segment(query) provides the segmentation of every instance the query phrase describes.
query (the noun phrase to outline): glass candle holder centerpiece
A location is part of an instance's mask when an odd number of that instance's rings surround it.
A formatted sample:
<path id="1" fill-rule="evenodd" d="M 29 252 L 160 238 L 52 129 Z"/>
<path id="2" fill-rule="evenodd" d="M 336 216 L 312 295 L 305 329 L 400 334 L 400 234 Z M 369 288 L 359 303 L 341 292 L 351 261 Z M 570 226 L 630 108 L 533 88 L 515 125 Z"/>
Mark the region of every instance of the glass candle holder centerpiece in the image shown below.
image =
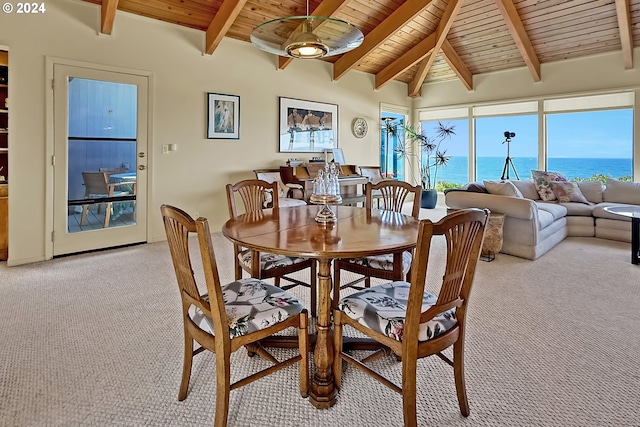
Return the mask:
<path id="1" fill-rule="evenodd" d="M 339 171 L 335 163 L 326 163 L 324 169 L 319 170 L 313 182 L 313 190 L 310 198 L 310 202 L 316 204 L 323 205 L 323 207 L 318 213 L 315 218 L 316 221 L 323 224 L 336 222 L 337 218 L 335 212 L 331 210 L 330 205 L 334 204 L 338 204 L 342 201 L 338 179 Z"/>

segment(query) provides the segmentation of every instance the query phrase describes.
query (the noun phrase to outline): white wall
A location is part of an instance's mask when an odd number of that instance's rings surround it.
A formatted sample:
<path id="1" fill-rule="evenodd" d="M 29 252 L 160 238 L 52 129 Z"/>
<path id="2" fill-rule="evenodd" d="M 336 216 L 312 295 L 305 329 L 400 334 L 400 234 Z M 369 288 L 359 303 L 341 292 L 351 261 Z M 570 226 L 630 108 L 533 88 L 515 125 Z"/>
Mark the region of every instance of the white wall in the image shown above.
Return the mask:
<path id="1" fill-rule="evenodd" d="M 46 2 L 46 13 L 39 15 L 0 14 L 0 45 L 9 46 L 11 113 L 9 117 L 10 138 L 9 173 L 9 266 L 46 259 L 51 213 L 46 210 L 47 182 L 53 174 L 47 156 L 46 92 L 52 89 L 46 79 L 46 57 L 55 57 L 153 72 L 153 112 L 149 156 L 149 241 L 165 239 L 159 211 L 161 203 L 170 203 L 209 218 L 213 229 L 217 231 L 228 217 L 224 185 L 253 176 L 252 169 L 282 165 L 289 156 L 307 160 L 309 154 L 277 153 L 278 96 L 283 96 L 339 104 L 339 143 L 349 164 L 377 164 L 379 145 L 379 106 L 381 102 L 410 107 L 412 102 L 406 95 L 406 85 L 394 82 L 375 92 L 373 75 L 352 71 L 336 82 L 331 81 L 332 65 L 321 60 L 293 61 L 286 70 L 278 71 L 276 57 L 258 50 L 250 44 L 225 38 L 213 56 L 203 56 L 205 33 L 121 12 L 117 13 L 112 36 L 98 35 L 101 8 L 90 3 L 68 0 Z M 240 140 L 208 140 L 205 135 L 206 119 L 205 92 L 241 95 Z M 356 117 L 365 117 L 371 129 L 364 139 L 356 139 L 351 132 L 351 122 Z M 162 155 L 161 145 L 178 143 L 178 151 Z"/>

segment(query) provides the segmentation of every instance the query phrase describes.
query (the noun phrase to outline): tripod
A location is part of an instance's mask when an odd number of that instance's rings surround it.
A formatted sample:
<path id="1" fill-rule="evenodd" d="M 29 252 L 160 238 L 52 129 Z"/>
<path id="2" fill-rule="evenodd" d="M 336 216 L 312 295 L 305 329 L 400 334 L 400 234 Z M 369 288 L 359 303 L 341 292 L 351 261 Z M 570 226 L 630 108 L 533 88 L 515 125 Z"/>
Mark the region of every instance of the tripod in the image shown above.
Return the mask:
<path id="1" fill-rule="evenodd" d="M 510 156 L 510 144 L 511 138 L 507 137 L 503 143 L 507 142 L 507 156 L 506 156 L 504 165 L 502 173 L 501 180 L 508 179 L 509 179 L 509 168 L 512 168 L 515 175 L 519 181 L 519 177 L 515 167 Z"/>

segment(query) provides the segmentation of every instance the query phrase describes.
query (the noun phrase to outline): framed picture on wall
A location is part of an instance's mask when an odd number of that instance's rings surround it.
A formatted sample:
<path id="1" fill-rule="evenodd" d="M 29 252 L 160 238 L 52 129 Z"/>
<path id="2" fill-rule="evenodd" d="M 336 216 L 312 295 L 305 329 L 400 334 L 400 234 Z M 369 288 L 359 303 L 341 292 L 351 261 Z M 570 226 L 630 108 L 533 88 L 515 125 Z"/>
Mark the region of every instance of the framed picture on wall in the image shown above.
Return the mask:
<path id="1" fill-rule="evenodd" d="M 214 93 L 207 93 L 207 139 L 239 139 L 240 107 L 240 97 L 235 95 L 230 95 Z"/>
<path id="2" fill-rule="evenodd" d="M 283 97 L 279 97 L 279 152 L 322 152 L 326 149 L 338 148 L 338 106 L 334 104 L 323 103 Z"/>

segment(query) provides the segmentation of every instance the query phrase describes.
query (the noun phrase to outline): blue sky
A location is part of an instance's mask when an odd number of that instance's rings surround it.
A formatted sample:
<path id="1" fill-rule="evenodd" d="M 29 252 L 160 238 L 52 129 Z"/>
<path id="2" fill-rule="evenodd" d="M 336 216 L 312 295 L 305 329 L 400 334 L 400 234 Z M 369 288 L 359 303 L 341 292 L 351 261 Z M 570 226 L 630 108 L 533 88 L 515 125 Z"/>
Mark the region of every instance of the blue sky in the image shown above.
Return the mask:
<path id="1" fill-rule="evenodd" d="M 549 150 L 548 157 L 622 158 L 632 158 L 633 126 L 633 112 L 630 108 L 624 110 L 604 110 L 592 112 L 579 112 L 547 115 Z M 498 157 L 506 156 L 507 148 L 503 132 L 508 131 L 517 133 L 510 143 L 510 157 L 536 157 L 538 140 L 537 135 L 537 115 L 478 118 L 476 123 L 477 156 Z M 441 147 L 446 148 L 448 156 L 468 156 L 468 120 L 443 120 L 444 125 L 455 125 L 455 135 L 448 141 L 443 142 Z"/>

